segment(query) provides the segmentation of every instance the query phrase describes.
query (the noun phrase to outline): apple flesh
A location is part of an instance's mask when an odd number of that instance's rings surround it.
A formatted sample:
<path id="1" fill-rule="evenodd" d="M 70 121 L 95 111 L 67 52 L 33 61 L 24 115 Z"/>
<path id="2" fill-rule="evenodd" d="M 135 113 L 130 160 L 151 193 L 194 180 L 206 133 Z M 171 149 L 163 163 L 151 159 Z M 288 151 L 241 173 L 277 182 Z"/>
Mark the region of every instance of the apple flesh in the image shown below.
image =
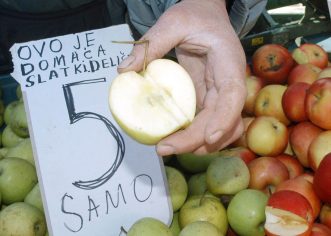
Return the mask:
<path id="1" fill-rule="evenodd" d="M 309 63 L 314 65 L 322 69 L 324 69 L 328 64 L 328 55 L 326 51 L 323 48 L 316 44 L 308 43 L 306 43 L 301 45 L 293 50 L 292 55 L 293 59 L 299 64 L 305 64 Z"/>
<path id="2" fill-rule="evenodd" d="M 195 115 L 196 107 L 196 97 L 194 85 L 188 73 L 177 63 L 171 60 L 165 59 L 158 59 L 151 62 L 144 71 L 139 74 L 133 71 L 121 73 L 112 81 L 109 92 L 109 104 L 112 115 L 122 129 L 132 138 L 141 143 L 149 145 L 154 145 L 162 139 L 174 132 L 187 127 L 192 121 Z"/>

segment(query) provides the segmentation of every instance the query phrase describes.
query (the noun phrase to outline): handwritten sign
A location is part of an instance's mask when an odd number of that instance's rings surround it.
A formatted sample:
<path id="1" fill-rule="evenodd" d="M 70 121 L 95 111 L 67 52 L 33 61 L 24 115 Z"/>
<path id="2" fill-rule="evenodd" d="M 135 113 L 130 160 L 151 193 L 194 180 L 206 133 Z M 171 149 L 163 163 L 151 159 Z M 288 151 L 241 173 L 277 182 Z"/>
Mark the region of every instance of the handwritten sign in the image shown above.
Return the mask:
<path id="1" fill-rule="evenodd" d="M 128 229 L 138 219 L 145 216 L 156 217 L 168 225 L 172 217 L 171 205 L 167 189 L 164 169 L 161 158 L 156 155 L 154 147 L 139 144 L 124 134 L 113 119 L 108 106 L 108 92 L 111 81 L 117 74 L 116 67 L 131 52 L 132 44 L 116 44 L 111 42 L 133 40 L 127 25 L 120 25 L 102 29 L 17 44 L 11 48 L 14 66 L 13 76 L 21 85 L 26 110 L 28 116 L 30 137 L 33 143 L 34 154 L 43 200 L 49 233 L 56 236 L 71 235 L 121 236 L 121 227 Z"/>

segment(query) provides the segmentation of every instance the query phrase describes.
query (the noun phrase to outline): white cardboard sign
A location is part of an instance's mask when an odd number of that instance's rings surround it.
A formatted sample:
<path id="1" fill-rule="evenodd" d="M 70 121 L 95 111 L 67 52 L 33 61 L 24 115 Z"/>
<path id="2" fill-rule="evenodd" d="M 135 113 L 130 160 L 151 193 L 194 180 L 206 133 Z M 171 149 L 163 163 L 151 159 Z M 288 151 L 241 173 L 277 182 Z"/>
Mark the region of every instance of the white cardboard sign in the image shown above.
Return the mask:
<path id="1" fill-rule="evenodd" d="M 117 74 L 116 67 L 131 52 L 132 44 L 116 44 L 112 41 L 133 41 L 127 24 L 102 29 L 17 44 L 11 48 L 14 66 L 13 76 L 21 85 L 26 110 L 28 115 L 30 136 L 32 140 L 37 171 L 42 194 L 49 233 L 56 236 L 92 236 L 115 236 L 122 235 L 121 228 L 127 229 L 138 219 L 145 216 L 155 217 L 167 224 L 171 223 L 172 213 L 171 204 L 167 188 L 164 168 L 161 158 L 156 155 L 154 147 L 139 144 L 124 134 L 113 119 L 108 106 L 108 92 L 111 81 Z"/>

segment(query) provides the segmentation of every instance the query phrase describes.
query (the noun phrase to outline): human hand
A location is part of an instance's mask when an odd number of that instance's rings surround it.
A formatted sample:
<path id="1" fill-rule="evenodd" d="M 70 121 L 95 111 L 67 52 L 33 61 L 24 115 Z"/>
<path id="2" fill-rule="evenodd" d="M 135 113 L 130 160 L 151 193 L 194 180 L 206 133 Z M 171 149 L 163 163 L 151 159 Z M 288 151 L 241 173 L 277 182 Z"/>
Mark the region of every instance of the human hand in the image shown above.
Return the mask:
<path id="1" fill-rule="evenodd" d="M 224 0 L 183 0 L 167 10 L 141 39 L 149 41 L 147 63 L 155 59 L 164 57 L 172 48 L 175 48 L 178 61 L 189 73 L 195 86 L 197 97 L 197 108 L 198 112 L 191 125 L 184 130 L 178 131 L 160 141 L 155 148 L 160 156 L 190 152 L 198 154 L 213 152 L 221 149 L 233 142 L 243 133 L 243 126 L 241 112 L 246 98 L 245 75 L 246 58 L 242 46 L 229 21 Z M 145 46 L 141 44 L 136 44 L 128 58 L 121 63 L 118 68 L 119 73 L 132 70 L 140 72 L 143 68 L 145 53 Z"/>

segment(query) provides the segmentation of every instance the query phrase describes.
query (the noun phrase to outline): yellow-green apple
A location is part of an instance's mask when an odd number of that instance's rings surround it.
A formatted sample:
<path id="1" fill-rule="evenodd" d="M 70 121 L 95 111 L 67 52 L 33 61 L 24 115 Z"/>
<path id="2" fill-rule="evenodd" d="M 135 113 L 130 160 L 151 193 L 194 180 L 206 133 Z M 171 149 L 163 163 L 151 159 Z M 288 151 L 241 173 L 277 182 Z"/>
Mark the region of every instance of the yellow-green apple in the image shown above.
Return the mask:
<path id="1" fill-rule="evenodd" d="M 179 211 L 173 213 L 173 217 L 170 225 L 169 228 L 172 233 L 173 236 L 178 236 L 181 230 L 180 227 L 178 217 L 179 219 Z"/>
<path id="2" fill-rule="evenodd" d="M 109 106 L 114 118 L 122 129 L 131 137 L 140 143 L 152 145 L 157 143 L 163 138 L 176 131 L 187 127 L 192 121 L 195 115 L 196 107 L 196 97 L 194 85 L 188 73 L 177 63 L 168 59 L 157 59 L 148 64 L 145 70 L 138 74 L 137 72 L 131 71 L 120 74 L 112 81 L 109 92 Z"/>
<path id="3" fill-rule="evenodd" d="M 310 121 L 316 125 L 324 129 L 331 129 L 331 121 L 330 117 L 331 109 L 331 77 L 327 77 L 329 78 L 324 78 L 317 80 L 311 85 L 307 91 L 305 102 L 305 107 L 307 116 Z"/>
<path id="4" fill-rule="evenodd" d="M 298 47 L 293 50 L 292 55 L 293 58 L 297 64 L 305 64 L 309 63 L 314 65 L 322 69 L 324 69 L 328 64 L 328 55 L 326 51 L 320 46 L 316 44 L 310 43 L 304 43 Z"/>
<path id="5" fill-rule="evenodd" d="M 207 221 L 213 224 L 220 230 L 222 234 L 226 233 L 228 227 L 228 223 L 225 208 L 218 198 L 210 195 L 202 195 L 198 196 L 193 196 L 187 199 L 183 206 L 181 208 L 179 212 L 179 223 L 182 230 L 186 225 L 187 225 L 193 222 L 198 221 Z"/>
<path id="6" fill-rule="evenodd" d="M 286 153 L 282 154 L 275 157 L 280 161 L 286 166 L 289 173 L 289 178 L 291 179 L 298 176 L 302 175 L 304 172 L 304 168 L 298 160 L 298 159 L 291 155 L 285 154 Z"/>
<path id="7" fill-rule="evenodd" d="M 329 66 L 327 67 L 322 70 L 321 71 L 318 75 L 318 78 L 316 79 L 328 78 L 326 77 L 331 77 L 331 66 Z"/>
<path id="8" fill-rule="evenodd" d="M 330 153 L 326 155 L 320 163 L 320 164 L 317 168 L 314 175 L 313 186 L 315 191 L 317 195 L 322 201 L 322 202 L 327 204 L 331 204 L 331 170 L 331 151 Z"/>
<path id="9" fill-rule="evenodd" d="M 288 86 L 284 93 L 282 97 L 282 104 L 283 110 L 285 114 L 288 119 L 294 122 L 300 122 L 308 120 L 308 118 L 306 114 L 305 105 L 305 101 L 307 90 L 308 90 L 310 86 L 311 85 L 306 83 L 300 82 L 299 82 Z"/>
<path id="10" fill-rule="evenodd" d="M 269 84 L 271 85 L 267 85 L 260 90 L 256 98 L 254 112 L 255 116 L 271 116 L 276 118 L 283 123 L 283 124 L 288 125 L 290 124 L 290 120 L 286 117 L 283 107 L 282 102 L 282 98 L 288 86 L 275 84 Z"/>
<path id="11" fill-rule="evenodd" d="M 331 229 L 326 226 L 326 225 L 319 223 L 314 223 L 312 227 L 312 230 L 310 236 L 330 236 L 331 234 Z"/>
<path id="12" fill-rule="evenodd" d="M 291 54 L 288 49 L 280 45 L 276 44 L 266 44 L 266 45 L 259 47 L 254 53 L 252 57 L 252 64 L 253 74 L 257 76 L 262 78 L 267 84 L 285 84 L 289 73 L 294 65 L 294 61 Z"/>
<path id="13" fill-rule="evenodd" d="M 163 236 L 173 236 L 172 232 L 171 231 L 167 225 L 161 221 L 155 218 L 149 217 L 144 217 L 133 223 L 133 224 L 128 231 L 126 235 L 129 236 L 143 236 L 141 235 L 148 236 L 156 236 L 154 235 Z"/>
<path id="14" fill-rule="evenodd" d="M 288 144 L 288 131 L 286 126 L 276 118 L 271 116 L 261 116 L 255 118 L 251 123 L 248 128 L 246 132 L 246 139 L 248 148 L 258 155 L 263 156 L 275 156 L 279 155 L 284 152 Z"/>
<path id="15" fill-rule="evenodd" d="M 322 70 L 318 67 L 314 65 L 310 64 L 298 64 L 293 68 L 289 74 L 287 81 L 287 85 L 291 85 L 298 82 L 302 82 L 306 83 L 311 84 L 316 80 L 317 80 L 319 75 Z"/>
<path id="16" fill-rule="evenodd" d="M 267 205 L 265 209 L 266 219 L 264 227 L 267 236 L 291 235 L 300 236 L 308 236 L 310 235 L 313 223 L 314 222 L 313 213 L 311 206 L 305 197 L 298 193 L 293 191 L 287 190 L 283 190 L 273 194 L 269 197 Z"/>
<path id="17" fill-rule="evenodd" d="M 308 161 L 309 165 L 312 169 L 316 171 L 321 162 L 327 154 L 331 152 L 331 130 L 325 130 L 327 131 L 322 131 L 311 143 L 308 150 Z"/>
<path id="18" fill-rule="evenodd" d="M 301 164 L 305 167 L 309 167 L 308 156 L 308 150 L 311 143 L 323 130 L 309 121 L 304 121 L 306 122 L 301 122 L 295 125 L 294 126 L 290 133 L 289 137 L 289 141 L 293 151 L 295 155 Z"/>
<path id="19" fill-rule="evenodd" d="M 331 229 L 331 205 L 326 203 L 322 205 L 319 217 L 320 223 L 324 224 L 325 225 Z"/>
<path id="20" fill-rule="evenodd" d="M 260 77 L 252 76 L 248 76 L 250 77 L 246 77 L 245 82 L 246 82 L 247 94 L 244 106 L 243 111 L 245 114 L 246 115 L 254 115 L 255 100 L 259 92 L 262 88 L 264 85 L 262 80 Z"/>
<path id="21" fill-rule="evenodd" d="M 25 138 L 29 137 L 28 123 L 26 114 L 24 104 L 23 102 L 19 102 L 13 109 L 11 113 L 11 120 L 9 124 L 14 133 L 21 137 Z"/>
<path id="22" fill-rule="evenodd" d="M 191 175 L 190 176 L 188 180 L 188 194 L 189 196 L 198 195 L 202 195 L 206 193 L 207 191 L 206 172 L 201 172 L 203 173 L 199 173 Z"/>
<path id="23" fill-rule="evenodd" d="M 13 132 L 12 128 L 8 125 L 6 126 L 5 126 L 2 133 L 2 137 L 1 138 L 3 147 L 11 147 L 15 146 L 24 139 Z"/>
<path id="24" fill-rule="evenodd" d="M 258 190 L 250 189 L 245 189 L 234 195 L 227 208 L 227 215 L 229 224 L 234 232 L 239 235 L 244 236 L 264 236 L 264 229 L 263 225 L 265 220 L 265 214 L 264 212 L 268 198 L 266 194 Z"/>
<path id="25" fill-rule="evenodd" d="M 255 159 L 257 156 L 254 152 L 246 147 L 240 146 L 236 146 L 238 147 L 227 147 L 219 151 L 220 157 L 239 157 L 247 164 L 251 161 Z"/>
<path id="26" fill-rule="evenodd" d="M 39 183 L 37 183 L 33 188 L 26 196 L 24 199 L 24 202 L 36 207 L 37 208 L 41 211 L 44 212 L 44 209 L 42 200 L 40 190 Z"/>
<path id="27" fill-rule="evenodd" d="M 0 235 L 5 236 L 10 236 L 8 235 L 17 236 L 44 236 L 46 232 L 47 227 L 45 218 L 43 213 L 35 207 L 23 202 L 17 202 L 9 205 L 7 207 L 0 211 Z"/>
<path id="28" fill-rule="evenodd" d="M 179 235 L 180 236 L 224 236 L 224 234 L 220 232 L 220 230 L 213 224 L 207 221 L 195 221 L 185 226 L 181 231 Z"/>
<path id="29" fill-rule="evenodd" d="M 5 158 L 0 161 L 0 191 L 2 194 L 2 202 L 5 204 L 11 204 L 11 203 L 23 201 L 26 196 L 32 189 L 38 181 L 36 171 L 34 166 L 27 161 L 19 158 Z"/>
<path id="30" fill-rule="evenodd" d="M 231 144 L 228 146 L 235 147 L 247 147 L 246 136 L 246 132 L 249 125 L 254 119 L 256 117 L 249 116 L 248 117 L 244 117 L 243 120 L 244 127 L 244 131 L 240 137 L 235 141 Z"/>
<path id="31" fill-rule="evenodd" d="M 234 156 L 230 157 L 221 157 L 217 158 L 212 161 L 207 169 L 206 174 L 206 179 L 207 187 L 208 191 L 217 196 L 224 195 L 232 195 L 248 187 L 250 178 L 250 173 L 248 168 L 245 162 L 239 157 Z"/>
<path id="32" fill-rule="evenodd" d="M 177 160 L 180 166 L 186 171 L 190 173 L 198 173 L 206 171 L 207 168 L 212 160 L 220 156 L 219 151 L 215 151 L 217 152 L 210 153 L 203 155 L 201 155 L 190 153 L 177 154 Z"/>
<path id="33" fill-rule="evenodd" d="M 248 168 L 250 173 L 249 188 L 254 189 L 260 190 L 264 192 L 268 195 L 274 192 L 276 186 L 277 186 L 289 178 L 289 173 L 286 166 L 278 159 L 274 157 L 267 157 L 259 157 L 252 161 L 248 164 Z"/>
<path id="34" fill-rule="evenodd" d="M 299 176 L 292 179 L 287 180 L 283 182 L 276 187 L 276 192 L 284 190 L 289 190 L 297 192 L 304 196 L 307 199 L 311 206 L 313 210 L 313 216 L 315 220 L 318 216 L 320 212 L 321 206 L 321 202 L 319 198 L 313 188 L 313 184 L 305 179 L 305 178 Z"/>
<path id="35" fill-rule="evenodd" d="M 177 169 L 173 167 L 169 166 L 165 166 L 165 171 L 169 188 L 170 197 L 172 205 L 173 211 L 175 212 L 180 209 L 180 208 L 184 203 L 187 197 L 188 193 L 188 186 L 185 178 L 183 174 Z"/>
<path id="36" fill-rule="evenodd" d="M 14 157 L 21 158 L 28 161 L 29 162 L 33 165 L 35 165 L 35 162 L 33 154 L 32 146 L 30 138 L 25 138 L 16 145 L 13 147 L 9 147 L 7 153 L 6 151 L 5 157 L 8 158 Z"/>
<path id="37" fill-rule="evenodd" d="M 286 149 L 284 150 L 284 154 L 293 155 L 295 155 L 293 151 L 292 146 L 291 146 L 289 138 L 294 127 L 294 125 L 289 125 L 288 127 L 287 125 L 288 135 L 288 143 Z"/>
<path id="38" fill-rule="evenodd" d="M 6 125 L 9 125 L 12 119 L 12 112 L 15 108 L 20 102 L 21 101 L 15 100 L 8 103 L 9 104 L 5 107 L 4 114 L 4 121 Z"/>

